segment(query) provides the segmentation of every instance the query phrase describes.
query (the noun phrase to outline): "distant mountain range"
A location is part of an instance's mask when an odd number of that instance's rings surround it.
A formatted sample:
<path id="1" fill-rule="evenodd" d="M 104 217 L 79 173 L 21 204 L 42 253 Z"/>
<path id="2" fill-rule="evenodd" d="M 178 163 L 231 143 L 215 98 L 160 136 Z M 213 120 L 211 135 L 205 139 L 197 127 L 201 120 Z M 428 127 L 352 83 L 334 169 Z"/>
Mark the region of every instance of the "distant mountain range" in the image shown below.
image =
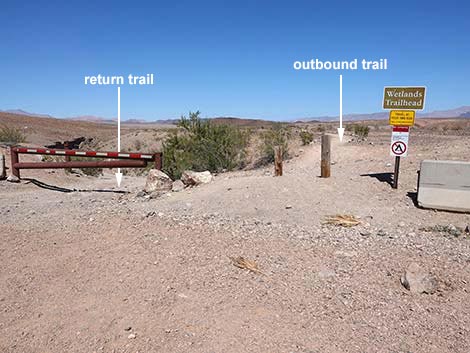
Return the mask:
<path id="1" fill-rule="evenodd" d="M 13 110 L 0 110 L 0 112 L 3 112 L 12 114 L 16 114 L 34 117 L 49 118 L 54 118 L 50 115 L 44 114 L 32 113 L 19 109 L 15 109 Z"/>
<path id="2" fill-rule="evenodd" d="M 417 113 L 417 117 L 422 118 L 470 118 L 470 106 L 463 106 L 458 108 L 446 110 L 435 111 L 427 113 Z M 389 115 L 389 112 L 386 111 L 382 112 L 373 113 L 365 114 L 346 114 L 342 116 L 345 121 L 370 120 L 379 120 L 388 119 Z M 334 121 L 339 119 L 339 116 L 323 116 L 321 117 L 316 117 L 301 119 L 296 121 L 308 122 L 315 121 Z"/>
<path id="3" fill-rule="evenodd" d="M 422 118 L 470 118 L 470 106 L 463 106 L 458 108 L 446 110 L 435 111 L 427 113 L 417 113 L 417 117 Z M 389 113 L 386 111 L 381 112 L 362 114 L 346 114 L 342 116 L 345 121 L 372 120 L 379 120 L 388 119 Z M 67 120 L 85 121 L 99 123 L 107 123 L 112 124 L 116 123 L 117 119 L 112 119 L 88 115 L 83 116 L 68 117 Z M 149 121 L 142 119 L 131 118 L 133 119 L 123 120 L 122 119 L 121 124 L 153 124 L 157 123 L 162 124 L 174 124 L 180 119 L 172 119 Z M 337 116 L 321 116 L 319 117 L 308 117 L 300 119 L 295 119 L 296 122 L 310 122 L 315 121 L 322 122 L 335 121 L 340 118 Z M 19 109 L 0 111 L 3 112 L 13 114 L 17 114 L 34 117 L 49 118 L 54 118 L 53 116 L 45 114 L 32 113 Z M 214 117 L 215 120 L 226 119 L 242 119 L 240 118 Z M 241 120 L 260 120 L 258 119 L 254 119 L 244 118 Z"/>

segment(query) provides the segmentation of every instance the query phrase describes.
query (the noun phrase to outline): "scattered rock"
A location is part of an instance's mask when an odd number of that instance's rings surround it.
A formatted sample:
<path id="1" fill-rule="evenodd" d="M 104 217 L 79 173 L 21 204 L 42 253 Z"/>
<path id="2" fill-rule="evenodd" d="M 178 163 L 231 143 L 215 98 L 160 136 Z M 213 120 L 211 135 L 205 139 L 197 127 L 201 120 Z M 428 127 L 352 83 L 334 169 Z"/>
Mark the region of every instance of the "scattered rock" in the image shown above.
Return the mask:
<path id="1" fill-rule="evenodd" d="M 128 326 L 123 329 L 126 331 L 131 331 L 132 329 L 132 327 L 130 326 Z"/>
<path id="2" fill-rule="evenodd" d="M 175 192 L 179 192 L 183 190 L 184 190 L 185 186 L 183 182 L 181 180 L 177 180 L 173 182 L 172 187 L 172 191 Z"/>
<path id="3" fill-rule="evenodd" d="M 208 171 L 200 172 L 188 171 L 184 171 L 181 177 L 181 181 L 187 186 L 196 186 L 202 184 L 210 183 L 211 182 L 213 178 L 212 174 Z"/>
<path id="4" fill-rule="evenodd" d="M 387 234 L 384 230 L 380 229 L 379 231 L 378 229 L 377 236 L 381 236 L 382 237 L 387 236 Z"/>
<path id="5" fill-rule="evenodd" d="M 170 177 L 161 171 L 156 169 L 151 169 L 147 177 L 146 184 L 144 190 L 147 193 L 151 193 L 155 192 L 160 193 L 171 191 L 173 182 Z"/>
<path id="6" fill-rule="evenodd" d="M 429 294 L 433 294 L 437 289 L 437 279 L 432 275 L 419 266 L 417 263 L 413 262 L 408 266 L 400 280 L 402 285 L 411 292 L 420 294 L 422 293 Z"/>
<path id="7" fill-rule="evenodd" d="M 17 177 L 13 175 L 10 175 L 7 179 L 8 182 L 17 183 L 21 182 L 19 181 L 21 180 Z"/>
<path id="8" fill-rule="evenodd" d="M 292 205 L 286 205 L 285 208 L 288 209 L 292 209 Z"/>
<path id="9" fill-rule="evenodd" d="M 427 232 L 435 232 L 446 233 L 453 236 L 457 237 L 461 235 L 464 231 L 464 230 L 451 224 L 447 225 L 437 225 L 426 227 L 420 228 L 420 230 Z"/>
<path id="10" fill-rule="evenodd" d="M 468 224 L 465 229 L 465 233 L 468 234 L 470 233 L 470 228 L 468 227 L 470 227 Z"/>
<path id="11" fill-rule="evenodd" d="M 149 195 L 144 191 L 141 191 L 137 193 L 136 196 L 137 197 L 145 197 Z"/>
<path id="12" fill-rule="evenodd" d="M 136 338 L 136 334 L 134 333 L 132 333 L 128 335 L 128 339 L 135 339 Z"/>

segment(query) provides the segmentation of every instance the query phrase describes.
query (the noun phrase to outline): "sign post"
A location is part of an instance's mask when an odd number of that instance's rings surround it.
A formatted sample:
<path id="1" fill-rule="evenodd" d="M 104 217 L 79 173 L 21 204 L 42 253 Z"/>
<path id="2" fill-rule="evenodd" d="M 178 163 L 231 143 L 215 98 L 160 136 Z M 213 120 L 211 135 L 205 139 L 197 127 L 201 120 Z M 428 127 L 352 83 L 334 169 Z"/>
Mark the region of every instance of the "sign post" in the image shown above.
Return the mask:
<path id="1" fill-rule="evenodd" d="M 392 135 L 390 149 L 390 155 L 395 157 L 394 176 L 392 188 L 397 189 L 398 183 L 400 164 L 400 159 L 407 156 L 409 147 L 409 132 L 410 126 L 413 126 L 415 121 L 415 110 L 420 110 L 424 109 L 426 87 L 384 87 L 383 109 L 395 109 L 390 111 L 389 119 L 389 123 L 392 127 Z"/>
<path id="2" fill-rule="evenodd" d="M 390 155 L 395 157 L 395 161 L 394 178 L 392 188 L 397 189 L 398 187 L 398 182 L 400 162 L 400 158 L 407 156 L 408 152 L 409 131 L 409 127 L 400 127 L 394 126 L 392 131 L 392 135 L 390 149 Z"/>

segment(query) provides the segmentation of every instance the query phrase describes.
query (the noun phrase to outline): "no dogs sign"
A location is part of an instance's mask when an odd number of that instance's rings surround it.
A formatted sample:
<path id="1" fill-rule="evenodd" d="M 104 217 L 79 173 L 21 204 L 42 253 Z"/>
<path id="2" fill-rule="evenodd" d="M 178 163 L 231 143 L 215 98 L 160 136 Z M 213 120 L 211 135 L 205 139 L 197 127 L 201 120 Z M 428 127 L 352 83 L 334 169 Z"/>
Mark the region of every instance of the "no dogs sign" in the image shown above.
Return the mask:
<path id="1" fill-rule="evenodd" d="M 409 128 L 410 127 L 400 127 L 394 126 L 392 132 L 391 144 L 390 149 L 390 156 L 403 157 L 407 156 L 408 152 Z"/>

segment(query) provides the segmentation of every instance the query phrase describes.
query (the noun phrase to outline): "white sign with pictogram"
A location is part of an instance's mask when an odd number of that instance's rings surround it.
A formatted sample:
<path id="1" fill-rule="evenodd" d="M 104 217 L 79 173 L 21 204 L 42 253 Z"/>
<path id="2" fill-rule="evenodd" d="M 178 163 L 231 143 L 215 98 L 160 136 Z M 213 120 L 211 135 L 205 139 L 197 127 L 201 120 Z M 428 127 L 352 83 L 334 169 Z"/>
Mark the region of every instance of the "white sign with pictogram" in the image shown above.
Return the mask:
<path id="1" fill-rule="evenodd" d="M 403 157 L 407 156 L 408 152 L 409 128 L 410 127 L 402 127 L 394 126 L 392 132 L 391 144 L 390 151 L 391 156 Z"/>

